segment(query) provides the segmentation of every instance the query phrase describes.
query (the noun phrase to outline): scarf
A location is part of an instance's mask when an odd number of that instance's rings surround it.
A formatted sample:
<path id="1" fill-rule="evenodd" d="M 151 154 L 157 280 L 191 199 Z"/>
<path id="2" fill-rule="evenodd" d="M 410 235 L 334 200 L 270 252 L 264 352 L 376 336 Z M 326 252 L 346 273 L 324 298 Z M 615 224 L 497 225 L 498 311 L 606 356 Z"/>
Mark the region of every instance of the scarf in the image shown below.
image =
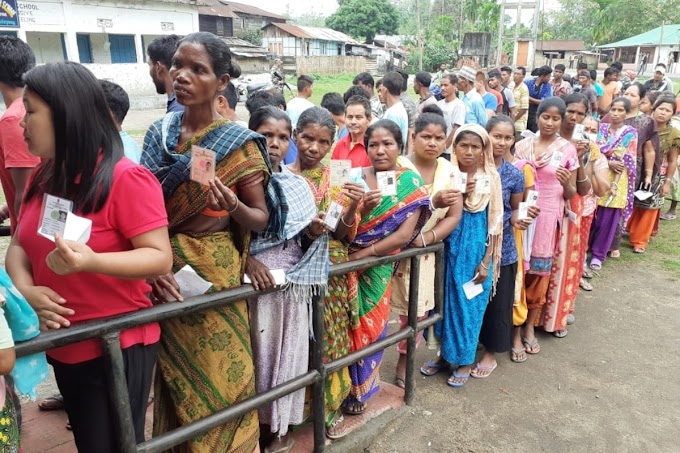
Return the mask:
<path id="1" fill-rule="evenodd" d="M 487 218 L 488 230 L 488 240 L 493 240 L 492 260 L 493 272 L 493 291 L 491 295 L 495 295 L 496 287 L 500 272 L 503 226 L 503 208 L 501 180 L 496 168 L 493 155 L 493 149 L 488 134 L 484 128 L 475 124 L 467 124 L 457 129 L 454 138 L 454 143 L 461 132 L 473 132 L 482 139 L 483 148 L 482 161 L 476 172 L 490 176 L 490 194 L 480 194 L 475 191 L 471 194 L 465 194 L 464 209 L 469 212 L 474 213 L 481 212 L 488 208 Z M 460 171 L 454 151 L 451 155 L 451 163 Z"/>

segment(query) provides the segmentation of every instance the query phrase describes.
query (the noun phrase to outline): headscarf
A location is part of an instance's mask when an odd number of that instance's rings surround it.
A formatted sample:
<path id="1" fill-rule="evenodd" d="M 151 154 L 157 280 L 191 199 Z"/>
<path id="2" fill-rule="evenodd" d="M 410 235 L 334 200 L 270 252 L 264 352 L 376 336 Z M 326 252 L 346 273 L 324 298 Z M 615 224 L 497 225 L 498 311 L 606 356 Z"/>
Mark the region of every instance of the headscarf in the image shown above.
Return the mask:
<path id="1" fill-rule="evenodd" d="M 480 212 L 488 208 L 487 218 L 488 228 L 488 240 L 494 240 L 492 253 L 493 277 L 493 294 L 495 294 L 497 281 L 499 277 L 501 257 L 503 226 L 503 208 L 501 180 L 496 168 L 493 155 L 493 148 L 487 131 L 482 127 L 476 124 L 467 124 L 458 128 L 454 136 L 454 142 L 462 132 L 471 132 L 479 136 L 482 140 L 483 147 L 482 160 L 482 165 L 478 167 L 477 172 L 482 173 L 490 177 L 490 194 L 480 194 L 475 192 L 466 195 L 464 205 L 465 210 L 473 213 Z M 455 151 L 451 155 L 451 163 L 459 170 Z"/>

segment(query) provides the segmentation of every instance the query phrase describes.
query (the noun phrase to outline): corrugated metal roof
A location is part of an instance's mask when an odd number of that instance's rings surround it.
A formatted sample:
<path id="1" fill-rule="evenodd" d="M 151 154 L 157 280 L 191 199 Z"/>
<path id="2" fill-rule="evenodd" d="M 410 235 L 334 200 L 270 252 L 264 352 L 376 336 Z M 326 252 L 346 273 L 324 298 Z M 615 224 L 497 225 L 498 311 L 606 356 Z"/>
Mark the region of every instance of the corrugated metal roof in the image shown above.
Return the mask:
<path id="1" fill-rule="evenodd" d="M 316 39 L 324 41 L 339 42 L 345 43 L 360 44 L 352 38 L 345 34 L 329 28 L 301 26 L 284 23 L 271 23 L 262 28 L 265 29 L 272 26 L 278 28 L 287 33 L 295 37 L 307 39 Z"/>
<path id="2" fill-rule="evenodd" d="M 251 57 L 266 57 L 270 54 L 269 50 L 263 47 L 255 45 L 251 43 L 241 39 L 233 37 L 221 37 L 222 40 L 227 43 L 232 53 L 240 56 Z"/>
<path id="3" fill-rule="evenodd" d="M 223 3 L 218 0 L 202 0 L 202 5 L 199 5 L 198 11 L 200 15 L 214 16 L 232 18 L 239 18 L 232 10 L 229 6 Z"/>
<path id="4" fill-rule="evenodd" d="M 221 2 L 229 6 L 233 12 L 237 14 L 241 13 L 256 16 L 260 16 L 277 19 L 287 20 L 287 18 L 267 11 L 253 6 L 247 5 L 240 3 L 223 1 Z"/>
<path id="5" fill-rule="evenodd" d="M 284 23 L 269 23 L 261 29 L 265 29 L 272 26 L 278 28 L 283 31 L 295 37 L 302 38 L 312 39 L 314 37 L 307 33 L 300 27 L 296 25 Z"/>
<path id="6" fill-rule="evenodd" d="M 614 48 L 627 47 L 669 45 L 677 45 L 680 40 L 680 24 L 670 24 L 655 28 L 639 35 L 633 36 L 617 42 L 596 46 L 600 48 Z"/>
<path id="7" fill-rule="evenodd" d="M 538 41 L 536 47 L 536 51 L 581 51 L 585 49 L 584 41 L 574 40 L 545 40 L 541 41 Z"/>

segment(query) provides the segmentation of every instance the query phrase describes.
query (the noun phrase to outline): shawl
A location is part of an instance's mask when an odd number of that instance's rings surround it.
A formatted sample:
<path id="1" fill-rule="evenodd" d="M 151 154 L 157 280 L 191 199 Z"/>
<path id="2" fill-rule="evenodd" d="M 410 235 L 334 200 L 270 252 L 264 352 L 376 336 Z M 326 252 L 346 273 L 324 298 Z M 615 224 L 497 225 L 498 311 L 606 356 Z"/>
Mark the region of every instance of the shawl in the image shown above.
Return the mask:
<path id="1" fill-rule="evenodd" d="M 487 222 L 489 239 L 495 239 L 492 252 L 493 277 L 493 287 L 492 294 L 495 295 L 497 282 L 500 274 L 503 226 L 503 208 L 501 180 L 496 168 L 493 155 L 493 148 L 488 134 L 484 128 L 475 124 L 467 124 L 457 129 L 454 138 L 454 142 L 461 132 L 473 132 L 482 139 L 483 147 L 482 165 L 476 171 L 490 177 L 491 185 L 491 194 L 479 194 L 475 192 L 465 195 L 464 210 L 474 213 L 480 212 L 488 208 Z M 451 163 L 459 170 L 457 159 L 454 151 L 451 155 Z"/>
<path id="2" fill-rule="evenodd" d="M 623 162 L 626 168 L 627 178 L 627 185 L 622 184 L 618 186 L 616 198 L 606 194 L 599 199 L 598 205 L 605 207 L 610 207 L 610 203 L 623 210 L 623 225 L 626 225 L 632 213 L 634 201 L 634 195 L 636 179 L 636 157 L 638 142 L 638 135 L 636 129 L 630 126 L 624 124 L 612 134 L 610 130 L 611 125 L 607 123 L 602 123 L 600 127 L 598 135 L 598 144 L 602 153 L 609 161 L 614 160 Z M 613 180 L 613 172 L 610 172 L 610 180 Z M 619 207 L 620 199 L 623 199 L 623 205 Z"/>

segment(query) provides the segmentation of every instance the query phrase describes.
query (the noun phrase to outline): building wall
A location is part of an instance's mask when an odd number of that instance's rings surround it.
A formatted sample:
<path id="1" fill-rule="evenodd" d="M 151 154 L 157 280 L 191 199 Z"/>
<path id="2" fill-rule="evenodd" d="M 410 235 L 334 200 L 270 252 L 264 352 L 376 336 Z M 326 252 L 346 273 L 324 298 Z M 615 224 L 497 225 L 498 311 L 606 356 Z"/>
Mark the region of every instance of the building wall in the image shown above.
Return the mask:
<path id="1" fill-rule="evenodd" d="M 263 37 L 263 42 L 262 46 L 266 48 L 271 52 L 278 54 L 280 56 L 292 57 L 301 56 L 338 56 L 338 46 L 340 46 L 340 54 L 344 56 L 344 43 L 333 41 L 327 41 L 315 39 L 310 39 L 296 38 L 274 27 L 270 27 Z"/>
<path id="2" fill-rule="evenodd" d="M 27 42 L 33 50 L 35 54 L 37 63 L 59 62 L 64 60 L 64 50 L 62 43 L 61 34 L 41 32 L 29 32 L 27 35 Z"/>

